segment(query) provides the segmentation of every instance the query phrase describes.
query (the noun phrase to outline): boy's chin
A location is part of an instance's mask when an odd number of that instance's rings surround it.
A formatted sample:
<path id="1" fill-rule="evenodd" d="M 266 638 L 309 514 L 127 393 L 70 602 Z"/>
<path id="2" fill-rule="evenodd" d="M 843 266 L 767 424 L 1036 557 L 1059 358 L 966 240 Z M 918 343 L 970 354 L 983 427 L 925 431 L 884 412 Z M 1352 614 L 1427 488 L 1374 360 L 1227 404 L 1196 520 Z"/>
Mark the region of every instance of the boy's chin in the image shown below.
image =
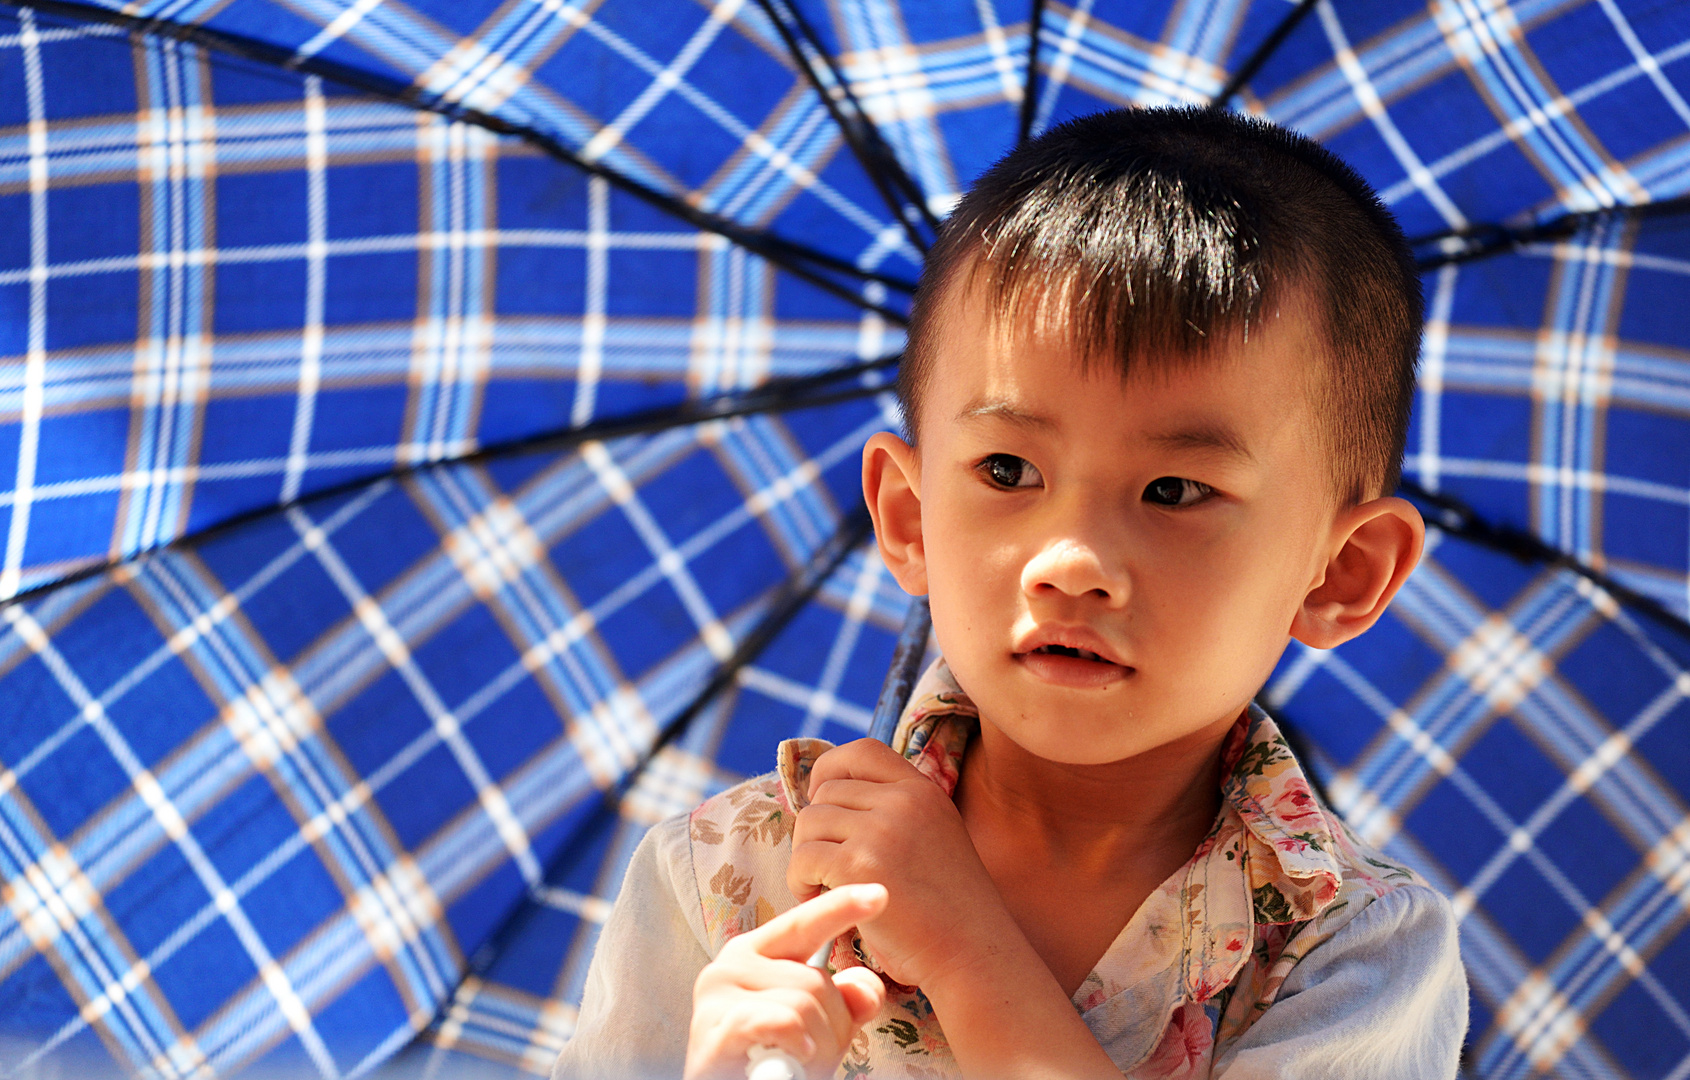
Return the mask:
<path id="1" fill-rule="evenodd" d="M 994 725 L 1005 739 L 1014 744 L 1018 751 L 1052 765 L 1075 767 L 1102 767 L 1128 761 L 1153 748 L 1122 739 L 1119 726 L 1068 721 L 1058 728 L 1045 725 Z"/>

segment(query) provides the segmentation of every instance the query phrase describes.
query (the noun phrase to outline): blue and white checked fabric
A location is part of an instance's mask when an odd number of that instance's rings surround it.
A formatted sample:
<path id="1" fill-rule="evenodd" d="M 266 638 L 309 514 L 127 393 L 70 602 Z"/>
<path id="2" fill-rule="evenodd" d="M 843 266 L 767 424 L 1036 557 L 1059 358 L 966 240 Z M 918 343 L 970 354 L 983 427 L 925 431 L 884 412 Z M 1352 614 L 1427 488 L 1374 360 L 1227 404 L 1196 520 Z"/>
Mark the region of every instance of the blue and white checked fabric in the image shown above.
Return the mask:
<path id="1" fill-rule="evenodd" d="M 610 791 L 855 504 L 856 447 L 896 415 L 884 398 L 377 479 L 398 468 L 897 352 L 896 325 L 539 148 L 545 143 L 683 204 L 839 261 L 805 269 L 895 312 L 921 259 L 756 0 L 692 3 L 454 0 L 156 0 L 120 10 L 266 43 L 305 64 L 298 72 L 57 13 L 0 6 L 0 597 L 111 559 L 140 559 L 0 612 L 0 1073 L 39 1074 L 101 1060 L 147 1076 L 216 1075 L 254 1064 L 332 1077 L 377 1070 L 543 1075 L 569 1031 L 588 957 L 629 855 L 648 824 L 766 766 L 779 737 L 863 731 L 902 615 L 902 598 L 869 551 L 853 553 L 770 647 L 607 809 Z M 1430 555 L 1376 631 L 1332 653 L 1289 651 L 1263 696 L 1301 735 L 1340 812 L 1456 897 L 1473 991 L 1472 1076 L 1690 1077 L 1690 642 L 1564 570 L 1531 566 L 1435 531 Z M 1690 614 L 1690 214 L 1592 216 L 1491 257 L 1434 267 L 1407 478 L 1534 536 L 1682 616 Z M 1464 251 L 1464 235 L 1690 196 L 1690 7 L 1625 0 L 1321 0 L 1231 101 L 1325 141 L 1369 177 L 1429 257 Z M 803 16 L 935 215 L 1014 142 L 1028 81 L 1028 1 L 784 0 Z M 1295 9 L 1285 0 L 1045 0 L 1030 109 L 1034 130 L 1101 107 L 1207 101 Z M 341 484 L 344 490 L 160 552 L 177 538 Z"/>
<path id="2" fill-rule="evenodd" d="M 837 530 L 862 440 L 888 418 L 866 403 L 685 428 L 485 467 L 450 466 L 288 511 L 3 610 L 0 853 L 6 885 L 0 932 L 0 1034 L 40 1037 L 14 1068 L 98 1038 L 127 1070 L 167 1075 L 229 1072 L 256 1061 L 336 1076 L 369 1068 L 406 1043 L 450 1000 L 466 964 L 522 896 L 592 912 L 615 882 L 599 880 L 602 791 L 617 783 L 761 614 L 774 588 Z M 867 729 L 862 670 L 886 663 L 900 612 L 885 573 L 859 552 L 713 713 L 644 772 L 612 825 L 621 836 L 730 782 L 755 759 L 764 734 L 789 728 L 849 736 Z"/>
<path id="3" fill-rule="evenodd" d="M 1690 366 L 1684 363 L 1690 331 L 1675 320 L 1690 281 L 1690 212 L 1641 218 L 1599 218 L 1566 237 L 1537 242 L 1477 263 L 1448 265 L 1426 276 L 1429 318 L 1421 358 L 1420 394 L 1406 461 L 1407 474 L 1428 489 L 1456 495 L 1492 520 L 1528 531 L 1682 616 L 1690 614 L 1690 427 Z M 1515 320 L 1524 311 L 1542 320 L 1532 329 Z"/>
<path id="4" fill-rule="evenodd" d="M 896 329 L 597 179 L 555 162 L 520 140 L 349 93 L 344 87 L 154 38 L 140 39 L 23 10 L 0 10 L 0 214 L 11 223 L 0 246 L 0 596 L 110 558 L 127 557 L 254 509 L 394 468 L 461 455 L 481 447 L 897 351 Z M 802 170 L 850 172 L 835 139 L 816 146 L 773 132 L 761 152 L 790 171 L 757 173 L 758 197 L 746 203 L 690 186 L 677 193 L 764 224 L 854 244 L 853 259 L 876 247 L 860 197 L 878 200 L 858 170 L 849 196 Z M 750 30 L 737 23 L 692 27 L 636 21 L 613 36 L 630 59 L 674 70 L 674 51 L 701 41 L 673 95 L 647 95 L 634 134 L 700 130 L 695 117 L 663 119 L 705 75 L 719 80 L 742 64 Z M 766 116 L 718 117 L 736 148 Z M 358 25 L 373 34 L 402 9 L 384 4 Z M 865 224 L 852 241 L 826 217 L 836 211 Z M 270 5 L 232 5 L 219 14 L 242 30 L 241 11 Z M 631 43 L 637 33 L 659 33 L 648 54 Z M 802 77 L 780 69 L 789 90 Z"/>

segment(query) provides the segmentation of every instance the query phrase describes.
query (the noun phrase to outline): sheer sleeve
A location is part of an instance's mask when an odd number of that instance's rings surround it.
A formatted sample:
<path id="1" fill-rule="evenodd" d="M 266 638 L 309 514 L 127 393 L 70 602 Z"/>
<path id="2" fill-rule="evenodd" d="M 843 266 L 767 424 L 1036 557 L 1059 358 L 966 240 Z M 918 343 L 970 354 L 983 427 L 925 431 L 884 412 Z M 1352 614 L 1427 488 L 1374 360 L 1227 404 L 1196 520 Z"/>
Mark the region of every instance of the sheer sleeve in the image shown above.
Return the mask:
<path id="1" fill-rule="evenodd" d="M 1227 1080 L 1450 1080 L 1457 1075 L 1459 1054 L 1467 1024 L 1467 985 L 1459 954 L 1456 920 L 1447 899 L 1428 887 L 1401 887 L 1372 902 L 1293 968 L 1273 1005 L 1216 1061 L 1213 1076 Z"/>
<path id="2" fill-rule="evenodd" d="M 662 1076 L 678 1076 L 682 1071 L 691 1016 L 693 983 L 710 958 L 691 862 L 687 815 L 665 819 L 649 831 L 632 858 L 589 967 L 575 1031 L 553 1069 L 553 1080 Z"/>

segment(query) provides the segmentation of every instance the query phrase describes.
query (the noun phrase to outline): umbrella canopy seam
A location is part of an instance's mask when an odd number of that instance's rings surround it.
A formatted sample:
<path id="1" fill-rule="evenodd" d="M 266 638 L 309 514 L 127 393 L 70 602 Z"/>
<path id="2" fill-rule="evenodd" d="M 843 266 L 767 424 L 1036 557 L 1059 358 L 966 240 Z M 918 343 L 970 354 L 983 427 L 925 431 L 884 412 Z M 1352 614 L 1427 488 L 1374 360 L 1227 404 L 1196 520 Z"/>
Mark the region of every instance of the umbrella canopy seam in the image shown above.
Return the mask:
<path id="1" fill-rule="evenodd" d="M 1690 212 L 1690 195 L 1661 201 L 1605 207 L 1595 210 L 1566 213 L 1542 222 L 1520 227 L 1486 226 L 1447 231 L 1410 240 L 1411 245 L 1417 248 L 1449 248 L 1417 259 L 1417 268 L 1424 273 L 1449 265 L 1468 263 L 1513 251 L 1542 240 L 1569 237 L 1585 225 L 1621 217 L 1636 219 Z"/>
<path id="2" fill-rule="evenodd" d="M 1429 523 L 1444 532 L 1512 556 L 1525 563 L 1538 563 L 1566 569 L 1587 580 L 1620 603 L 1634 608 L 1666 627 L 1690 640 L 1690 622 L 1672 612 L 1655 599 L 1630 588 L 1571 555 L 1553 547 L 1523 530 L 1486 521 L 1476 510 L 1455 496 L 1425 489 L 1415 482 L 1404 479 L 1398 490 L 1429 508 Z"/>
<path id="3" fill-rule="evenodd" d="M 802 13 L 782 0 L 758 0 L 790 52 L 793 62 L 805 75 L 839 129 L 846 142 L 915 247 L 925 256 L 931 243 L 916 228 L 908 213 L 912 208 L 930 230 L 936 233 L 939 225 L 919 187 L 892 152 L 880 132 L 856 98 L 833 57 L 825 51 Z M 819 59 L 829 72 L 831 84 L 825 85 L 811 57 Z M 900 203 L 893 190 L 902 191 L 906 201 Z"/>
<path id="4" fill-rule="evenodd" d="M 1029 13 L 1028 53 L 1021 100 L 1019 104 L 1017 145 L 1024 143 L 1031 137 L 1037 110 L 1037 83 L 1038 53 L 1044 18 L 1045 0 L 1032 0 Z"/>
<path id="5" fill-rule="evenodd" d="M 100 561 L 0 599 L 0 609 L 39 599 L 45 595 L 163 551 L 189 547 L 271 515 L 366 488 L 371 484 L 399 479 L 452 466 L 471 465 L 526 454 L 560 450 L 584 443 L 754 415 L 794 411 L 844 403 L 889 392 L 886 383 L 868 383 L 840 390 L 811 392 L 817 387 L 883 370 L 900 362 L 902 353 L 829 369 L 813 375 L 772 381 L 751 391 L 730 393 L 573 427 L 557 429 L 483 447 L 466 454 L 398 466 L 381 473 L 365 475 L 298 495 L 293 499 L 254 508 L 136 555 Z"/>
<path id="6" fill-rule="evenodd" d="M 665 724 L 641 756 L 620 779 L 605 790 L 592 813 L 594 822 L 581 826 L 578 835 L 590 838 L 598 821 L 615 819 L 625 798 L 664 749 L 686 733 L 699 716 L 734 683 L 740 672 L 754 662 L 842 565 L 846 558 L 872 534 L 872 522 L 865 508 L 859 505 L 796 573 L 783 582 L 766 611 L 688 704 Z M 510 926 L 508 918 L 500 921 L 506 925 L 479 949 L 468 965 L 473 972 L 485 973 L 502 954 L 516 928 Z M 557 867 L 566 865 L 579 856 L 578 844 L 565 844 L 549 860 L 541 881 L 548 879 Z M 512 907 L 519 907 L 535 892 L 530 890 L 522 894 Z M 450 997 L 439 1006 L 442 1012 L 452 1005 Z"/>
<path id="7" fill-rule="evenodd" d="M 1319 0 L 1299 0 L 1296 7 L 1282 19 L 1256 49 L 1234 73 L 1210 101 L 1208 107 L 1212 109 L 1224 108 L 1248 83 L 1287 40 L 1300 23 L 1314 8 Z"/>

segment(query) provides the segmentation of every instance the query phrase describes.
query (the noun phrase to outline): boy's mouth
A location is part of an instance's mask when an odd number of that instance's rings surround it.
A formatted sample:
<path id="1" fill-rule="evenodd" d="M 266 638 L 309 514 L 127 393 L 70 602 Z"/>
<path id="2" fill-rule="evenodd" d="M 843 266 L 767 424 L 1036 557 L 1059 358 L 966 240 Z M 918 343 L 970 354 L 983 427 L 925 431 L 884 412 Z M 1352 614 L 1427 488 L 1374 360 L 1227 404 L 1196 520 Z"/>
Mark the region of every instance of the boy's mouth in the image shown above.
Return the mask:
<path id="1" fill-rule="evenodd" d="M 1099 662 L 1108 663 L 1099 655 L 1088 650 L 1059 645 L 1044 645 L 1032 651 L 1037 654 L 1064 656 Z"/>
<path id="2" fill-rule="evenodd" d="M 1014 655 L 1021 667 L 1043 682 L 1076 689 L 1099 689 L 1124 680 L 1134 673 L 1133 668 L 1107 658 L 1095 651 L 1075 645 L 1046 642 Z"/>

